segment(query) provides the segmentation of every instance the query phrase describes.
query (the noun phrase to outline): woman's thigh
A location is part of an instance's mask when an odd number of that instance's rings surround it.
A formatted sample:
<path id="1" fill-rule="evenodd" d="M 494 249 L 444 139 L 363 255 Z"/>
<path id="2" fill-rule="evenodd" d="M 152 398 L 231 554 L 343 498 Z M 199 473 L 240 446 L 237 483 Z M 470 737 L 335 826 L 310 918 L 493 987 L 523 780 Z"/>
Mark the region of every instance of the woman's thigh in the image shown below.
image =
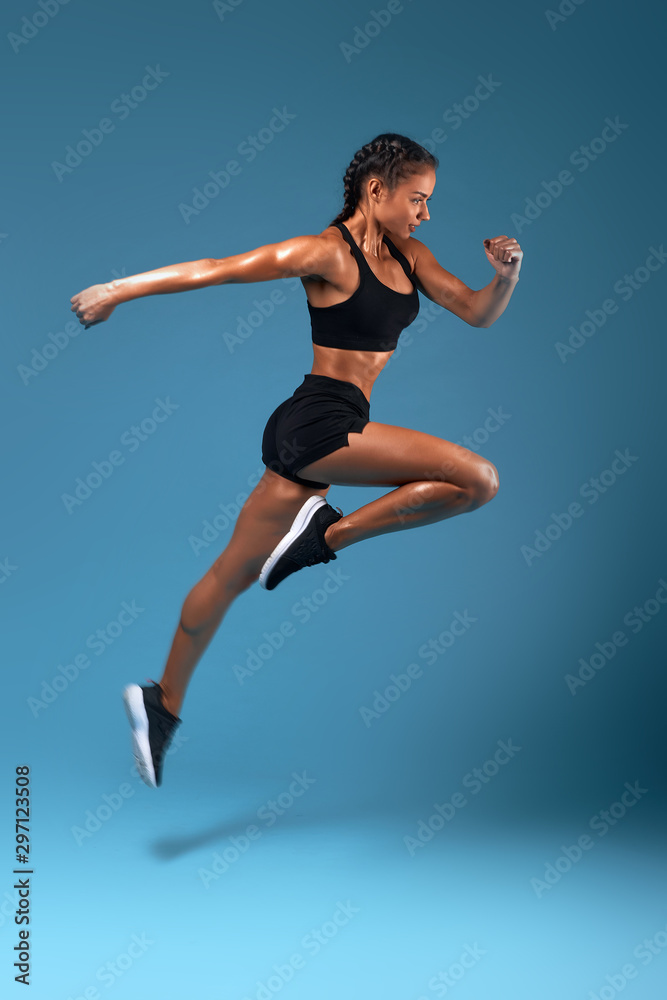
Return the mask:
<path id="1" fill-rule="evenodd" d="M 340 485 L 398 485 L 418 481 L 437 481 L 448 482 L 467 490 L 498 485 L 498 472 L 493 464 L 470 450 L 434 435 L 411 429 L 370 421 L 360 433 L 350 432 L 348 439 L 349 444 L 298 470 L 298 475 L 304 478 Z"/>
<path id="2" fill-rule="evenodd" d="M 236 586 L 243 584 L 247 585 L 258 576 L 263 564 L 279 542 L 289 530 L 299 510 L 308 498 L 315 495 L 326 497 L 330 487 L 320 488 L 307 487 L 288 480 L 267 468 L 259 482 L 245 502 L 238 516 L 230 541 L 211 568 L 215 574 L 220 573 L 225 581 Z"/>

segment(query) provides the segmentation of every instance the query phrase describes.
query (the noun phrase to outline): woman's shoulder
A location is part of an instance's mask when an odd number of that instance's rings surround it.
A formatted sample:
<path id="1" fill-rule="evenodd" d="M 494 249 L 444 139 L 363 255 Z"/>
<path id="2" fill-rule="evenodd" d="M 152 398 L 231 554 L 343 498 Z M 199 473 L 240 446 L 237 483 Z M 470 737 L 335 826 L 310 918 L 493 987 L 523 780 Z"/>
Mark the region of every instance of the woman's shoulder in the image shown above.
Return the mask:
<path id="1" fill-rule="evenodd" d="M 336 240 L 345 242 L 342 234 L 340 229 L 336 225 L 332 224 L 324 228 L 318 235 L 324 237 L 330 237 Z"/>
<path id="2" fill-rule="evenodd" d="M 349 248 L 341 232 L 337 227 L 332 225 L 319 232 L 301 238 L 310 241 L 309 248 L 310 265 L 312 269 L 311 273 L 301 276 L 302 282 L 310 281 L 330 283 L 337 287 L 345 278 L 346 273 L 349 268 L 348 258 L 350 253 Z"/>

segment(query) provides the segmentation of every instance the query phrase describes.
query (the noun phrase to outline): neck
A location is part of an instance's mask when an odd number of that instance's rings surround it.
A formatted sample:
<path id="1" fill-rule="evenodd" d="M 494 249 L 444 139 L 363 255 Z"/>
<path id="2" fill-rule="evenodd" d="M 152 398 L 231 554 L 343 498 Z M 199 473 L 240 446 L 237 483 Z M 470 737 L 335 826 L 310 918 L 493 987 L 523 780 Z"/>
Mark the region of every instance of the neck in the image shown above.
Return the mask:
<path id="1" fill-rule="evenodd" d="M 343 222 L 352 236 L 356 244 L 368 255 L 380 259 L 384 232 L 383 228 L 376 220 L 367 218 L 361 213 L 355 213 L 353 216 Z"/>

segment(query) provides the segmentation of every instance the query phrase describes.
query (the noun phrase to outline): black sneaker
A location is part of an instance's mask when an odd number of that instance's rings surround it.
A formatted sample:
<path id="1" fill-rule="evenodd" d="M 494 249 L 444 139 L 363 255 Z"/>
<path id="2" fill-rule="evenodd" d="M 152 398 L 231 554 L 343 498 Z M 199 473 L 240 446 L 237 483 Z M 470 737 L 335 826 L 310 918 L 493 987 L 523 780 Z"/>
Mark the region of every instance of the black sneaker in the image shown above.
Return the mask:
<path id="1" fill-rule="evenodd" d="M 161 786 L 164 755 L 175 731 L 182 721 L 165 709 L 162 703 L 162 690 L 157 682 L 151 681 L 152 687 L 130 684 L 123 689 L 123 698 L 126 712 L 132 728 L 133 753 L 139 774 L 143 781 L 151 787 Z"/>
<path id="2" fill-rule="evenodd" d="M 341 509 L 335 510 L 322 496 L 312 496 L 307 500 L 299 511 L 289 531 L 280 542 L 263 565 L 259 578 L 260 585 L 267 590 L 272 590 L 290 574 L 304 567 L 327 562 L 337 558 L 324 539 L 324 533 L 329 526 L 339 520 L 343 515 Z"/>

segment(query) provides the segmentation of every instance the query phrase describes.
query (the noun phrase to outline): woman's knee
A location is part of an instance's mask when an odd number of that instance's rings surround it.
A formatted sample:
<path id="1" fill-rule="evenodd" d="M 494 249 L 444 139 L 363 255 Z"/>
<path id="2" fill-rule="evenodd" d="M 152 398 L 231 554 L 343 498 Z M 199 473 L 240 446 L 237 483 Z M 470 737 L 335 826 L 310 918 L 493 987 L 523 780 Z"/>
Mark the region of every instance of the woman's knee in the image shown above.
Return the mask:
<path id="1" fill-rule="evenodd" d="M 218 572 L 215 563 L 190 591 L 183 602 L 180 625 L 184 631 L 193 636 L 207 631 L 219 622 L 227 609 L 239 594 L 248 589 L 254 580 L 252 573 L 240 573 L 232 578 L 221 576 Z"/>
<path id="2" fill-rule="evenodd" d="M 221 599 L 226 600 L 232 599 L 245 591 L 258 579 L 263 562 L 255 557 L 247 557 L 235 560 L 233 566 L 226 563 L 221 556 L 211 567 L 210 572 L 214 578 Z"/>
<path id="3" fill-rule="evenodd" d="M 474 480 L 469 489 L 470 499 L 470 510 L 474 510 L 493 499 L 498 491 L 499 485 L 499 478 L 498 471 L 494 464 L 486 460 L 482 460 L 477 467 Z"/>

